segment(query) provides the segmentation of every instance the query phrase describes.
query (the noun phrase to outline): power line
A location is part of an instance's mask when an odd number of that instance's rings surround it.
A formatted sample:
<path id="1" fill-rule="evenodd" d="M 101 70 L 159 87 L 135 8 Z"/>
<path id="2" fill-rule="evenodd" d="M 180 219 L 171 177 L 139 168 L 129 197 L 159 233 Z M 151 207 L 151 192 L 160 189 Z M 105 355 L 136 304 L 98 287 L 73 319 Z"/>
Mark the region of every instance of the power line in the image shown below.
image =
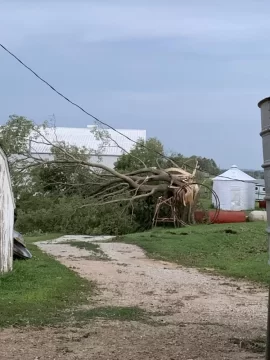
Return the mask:
<path id="1" fill-rule="evenodd" d="M 150 149 L 146 146 L 132 139 L 126 135 L 122 133 L 113 127 L 99 119 L 95 116 L 90 113 L 76 103 L 72 101 L 64 95 L 53 86 L 40 76 L 33 70 L 21 60 L 13 53 L 0 43 L 0 47 L 3 49 L 14 58 L 23 66 L 39 79 L 41 81 L 44 83 L 60 96 L 70 103 L 71 104 L 79 109 L 87 115 L 91 117 L 96 121 L 107 127 L 135 144 L 139 144 L 145 148 L 150 151 L 153 151 L 164 158 L 169 159 L 163 154 L 158 152 L 158 151 Z"/>
<path id="2" fill-rule="evenodd" d="M 40 76 L 20 59 L 13 53 L 0 43 L 0 47 L 10 55 L 16 60 L 24 67 L 28 70 L 34 75 L 41 81 L 45 84 L 61 97 L 71 104 L 76 107 L 84 113 L 89 116 L 93 118 L 94 120 L 110 129 L 137 145 L 139 145 L 143 147 L 149 151 L 151 151 L 155 153 L 165 159 L 170 161 L 171 159 L 163 154 L 154 149 L 150 149 L 144 144 L 140 142 L 134 140 L 129 137 L 113 127 L 99 119 L 95 116 L 90 113 L 76 103 L 72 101 L 64 95 L 53 86 Z M 235 180 L 235 179 L 219 175 L 219 177 L 227 178 L 229 180 Z M 212 174 L 211 174 L 201 169 L 202 172 L 205 172 L 212 176 L 217 176 Z M 190 165 L 186 164 L 184 165 L 188 167 L 188 168 L 193 169 Z M 239 181 L 245 182 L 247 181 L 240 180 Z"/>

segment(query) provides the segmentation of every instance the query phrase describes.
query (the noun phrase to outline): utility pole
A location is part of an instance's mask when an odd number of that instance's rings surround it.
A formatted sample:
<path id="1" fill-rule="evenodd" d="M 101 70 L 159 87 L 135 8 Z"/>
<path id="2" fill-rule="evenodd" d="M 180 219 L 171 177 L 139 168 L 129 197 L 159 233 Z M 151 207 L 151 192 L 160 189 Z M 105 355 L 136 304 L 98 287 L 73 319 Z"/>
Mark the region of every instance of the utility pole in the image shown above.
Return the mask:
<path id="1" fill-rule="evenodd" d="M 265 187 L 265 191 L 266 195 L 265 198 L 266 202 L 267 220 L 268 226 L 266 231 L 268 238 L 268 265 L 270 265 L 270 97 L 261 100 L 258 104 L 258 106 L 261 110 L 261 132 L 260 134 L 262 138 L 263 156 L 263 160 L 264 162 L 262 166 L 264 170 Z M 270 282 L 269 285 L 268 305 L 267 328 L 266 351 L 266 360 L 270 360 Z"/>

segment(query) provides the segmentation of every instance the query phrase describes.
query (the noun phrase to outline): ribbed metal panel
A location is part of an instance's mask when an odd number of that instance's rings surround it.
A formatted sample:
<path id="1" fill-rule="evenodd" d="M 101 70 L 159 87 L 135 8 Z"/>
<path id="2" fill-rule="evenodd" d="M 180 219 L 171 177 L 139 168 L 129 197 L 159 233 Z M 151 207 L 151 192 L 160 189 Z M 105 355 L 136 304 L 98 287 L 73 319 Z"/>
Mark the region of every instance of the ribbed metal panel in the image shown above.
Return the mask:
<path id="1" fill-rule="evenodd" d="M 0 148 L 0 273 L 3 273 L 12 270 L 13 262 L 13 237 L 14 215 L 14 201 L 8 165 L 6 157 Z"/>
<path id="2" fill-rule="evenodd" d="M 264 162 L 262 166 L 264 168 L 265 190 L 266 195 L 265 195 L 267 214 L 267 219 L 268 225 L 267 229 L 268 239 L 268 244 L 269 254 L 268 263 L 270 266 L 270 98 L 267 98 L 259 102 L 258 106 L 260 107 L 261 111 L 261 132 L 260 134 L 262 138 L 263 150 L 263 160 Z"/>
<path id="3" fill-rule="evenodd" d="M 44 135 L 46 139 L 53 143 L 56 142 L 66 142 L 67 144 L 76 146 L 81 148 L 84 147 L 90 150 L 97 151 L 103 142 L 96 139 L 90 128 L 72 128 L 58 127 L 54 129 L 52 128 L 45 130 Z M 102 149 L 101 154 L 103 155 L 120 156 L 123 152 L 122 148 L 128 152 L 134 147 L 134 141 L 136 142 L 141 139 L 146 140 L 146 130 L 134 130 L 122 129 L 117 130 L 126 136 L 121 135 L 112 130 L 107 130 L 109 135 L 114 141 L 110 140 L 106 142 L 106 146 Z M 50 153 L 51 145 L 46 145 L 44 138 L 34 140 L 41 143 L 31 142 L 31 152 L 40 154 Z M 128 140 L 125 136 L 131 139 L 132 141 Z"/>

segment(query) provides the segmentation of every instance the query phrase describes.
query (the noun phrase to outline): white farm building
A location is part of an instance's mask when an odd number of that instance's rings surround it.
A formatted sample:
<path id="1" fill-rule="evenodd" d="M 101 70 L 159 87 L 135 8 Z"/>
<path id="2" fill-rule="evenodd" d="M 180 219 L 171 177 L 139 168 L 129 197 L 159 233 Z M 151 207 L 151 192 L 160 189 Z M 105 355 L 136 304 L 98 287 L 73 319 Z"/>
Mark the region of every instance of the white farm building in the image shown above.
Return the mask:
<path id="1" fill-rule="evenodd" d="M 256 201 L 264 200 L 266 195 L 265 188 L 265 183 L 264 179 L 257 179 L 256 182 L 255 192 L 256 196 Z"/>
<path id="2" fill-rule="evenodd" d="M 255 205 L 255 186 L 256 180 L 247 174 L 242 171 L 234 164 L 229 170 L 218 176 L 213 179 L 213 189 L 217 194 L 219 198 L 220 204 L 220 209 L 223 210 L 237 211 L 244 210 L 254 209 Z M 215 199 L 212 195 L 212 203 L 216 205 Z"/>
<path id="3" fill-rule="evenodd" d="M 141 140 L 146 141 L 146 130 L 141 130 L 117 129 L 122 135 L 110 129 L 106 131 L 109 136 L 104 143 L 102 140 L 98 140 L 92 131 L 94 127 L 93 125 L 89 125 L 85 128 L 73 128 L 63 127 L 49 128 L 44 131 L 44 137 L 52 143 L 59 143 L 64 142 L 67 144 L 76 146 L 80 148 L 84 147 L 92 152 L 91 157 L 91 162 L 100 162 L 108 167 L 113 168 L 116 161 L 123 153 L 128 152 L 134 147 L 135 143 Z M 31 137 L 30 135 L 29 144 L 32 155 L 48 160 L 52 159 L 54 157 L 51 153 L 51 146 L 46 144 L 43 139 L 36 139 L 31 141 Z"/>

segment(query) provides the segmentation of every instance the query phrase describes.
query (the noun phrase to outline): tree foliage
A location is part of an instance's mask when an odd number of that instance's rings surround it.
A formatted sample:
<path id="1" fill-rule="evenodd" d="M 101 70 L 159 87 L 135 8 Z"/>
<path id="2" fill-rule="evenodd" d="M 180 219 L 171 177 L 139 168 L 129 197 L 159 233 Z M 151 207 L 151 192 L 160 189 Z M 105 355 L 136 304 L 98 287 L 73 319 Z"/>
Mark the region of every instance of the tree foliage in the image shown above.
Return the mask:
<path id="1" fill-rule="evenodd" d="M 28 179 L 27 175 L 20 172 L 17 167 L 17 161 L 21 154 L 26 154 L 28 150 L 28 144 L 29 135 L 34 125 L 32 121 L 22 116 L 15 115 L 11 115 L 5 125 L 0 126 L 0 145 L 3 150 L 7 156 L 9 163 L 10 170 L 13 187 L 13 190 L 15 198 L 19 197 L 21 192 L 26 191 L 28 182 L 27 179 Z"/>
<path id="2" fill-rule="evenodd" d="M 32 121 L 22 116 L 15 115 L 11 115 L 5 125 L 0 126 L 0 135 L 1 133 L 0 141 L 0 145 L 8 157 L 12 156 L 11 155 L 24 153 L 27 151 L 28 143 L 28 138 L 31 131 L 34 125 Z"/>
<path id="3" fill-rule="evenodd" d="M 48 196 L 62 196 L 60 195 L 69 196 L 76 195 L 87 196 L 87 194 L 93 187 L 95 183 L 94 179 L 91 178 L 91 173 L 88 167 L 79 166 L 79 163 L 76 167 L 68 162 L 74 158 L 86 162 L 90 159 L 89 150 L 70 145 L 63 142 L 52 148 L 51 153 L 56 163 L 45 163 L 41 166 L 34 168 L 32 174 L 35 184 L 35 191 L 40 194 L 44 194 Z M 99 186 L 99 183 L 95 184 Z"/>
<path id="4" fill-rule="evenodd" d="M 137 143 L 129 153 L 124 154 L 116 161 L 115 165 L 115 169 L 119 171 L 127 172 L 137 170 L 143 167 L 149 168 L 162 166 L 164 162 L 164 149 L 162 143 L 158 139 L 154 138 L 149 138 L 147 141 L 141 140 Z"/>
<path id="5" fill-rule="evenodd" d="M 180 154 L 174 154 L 170 155 L 170 157 L 174 162 L 181 166 L 183 166 L 188 169 L 193 169 L 196 163 L 197 163 L 198 169 L 201 173 L 204 173 L 204 176 L 215 176 L 219 174 L 220 170 L 215 161 L 211 158 L 211 159 L 199 156 L 193 155 L 190 157 L 185 157 L 184 155 Z"/>

